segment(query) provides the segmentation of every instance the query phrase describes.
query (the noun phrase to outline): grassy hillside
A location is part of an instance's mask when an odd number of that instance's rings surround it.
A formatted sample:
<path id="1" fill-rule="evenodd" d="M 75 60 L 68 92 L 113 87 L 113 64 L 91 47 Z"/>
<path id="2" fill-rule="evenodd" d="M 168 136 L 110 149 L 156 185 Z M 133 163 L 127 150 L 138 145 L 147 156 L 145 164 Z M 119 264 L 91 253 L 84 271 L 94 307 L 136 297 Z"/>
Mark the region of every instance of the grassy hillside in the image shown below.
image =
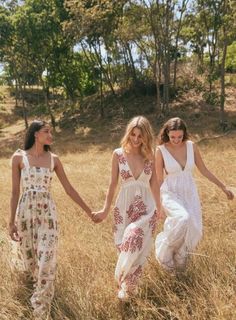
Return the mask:
<path id="1" fill-rule="evenodd" d="M 175 277 L 165 273 L 156 263 L 153 252 L 140 283 L 140 289 L 137 297 L 121 311 L 116 295 L 116 287 L 114 279 L 114 270 L 117 257 L 113 243 L 112 226 L 112 212 L 104 223 L 96 225 L 90 222 L 77 206 L 67 197 L 55 175 L 54 179 L 53 192 L 59 215 L 60 231 L 58 270 L 56 281 L 56 293 L 53 303 L 52 316 L 54 320 L 116 320 L 120 319 L 155 320 L 232 320 L 236 318 L 236 200 L 229 203 L 223 193 L 196 172 L 197 183 L 202 203 L 204 227 L 204 236 L 195 255 L 191 256 L 187 270 Z M 109 179 L 110 169 L 110 161 L 113 148 L 117 146 L 126 120 L 120 122 L 110 123 L 106 121 L 95 124 L 79 126 L 74 132 L 62 130 L 55 134 L 54 150 L 60 157 L 70 180 L 95 211 L 102 207 Z M 29 320 L 32 315 L 28 300 L 31 292 L 24 282 L 23 277 L 11 268 L 11 248 L 6 229 L 7 220 L 9 212 L 10 182 L 11 177 L 9 161 L 10 156 L 21 143 L 23 135 L 23 121 L 18 119 L 3 125 L 0 135 L 0 188 L 1 192 L 0 233 L 0 320 Z M 200 115 L 202 121 L 198 121 L 198 116 L 188 113 L 184 107 L 188 101 L 181 101 L 177 111 L 182 112 L 190 125 L 193 139 L 199 141 L 204 138 L 198 145 L 209 168 L 228 184 L 236 187 L 236 135 L 234 131 L 224 136 L 218 131 L 217 118 L 209 112 L 208 117 Z M 157 132 L 159 127 L 151 114 L 150 118 Z M 12 120 L 10 112 L 8 116 Z"/>

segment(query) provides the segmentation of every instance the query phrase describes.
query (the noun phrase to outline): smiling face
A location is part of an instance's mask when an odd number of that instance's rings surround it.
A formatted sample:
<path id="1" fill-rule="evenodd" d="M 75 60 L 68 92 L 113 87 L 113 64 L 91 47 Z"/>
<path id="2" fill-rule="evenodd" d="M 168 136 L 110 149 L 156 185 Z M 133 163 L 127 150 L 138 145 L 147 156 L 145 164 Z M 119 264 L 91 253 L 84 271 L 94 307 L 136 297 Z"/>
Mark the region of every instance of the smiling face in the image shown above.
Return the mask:
<path id="1" fill-rule="evenodd" d="M 168 134 L 169 138 L 169 142 L 173 145 L 175 145 L 173 146 L 179 145 L 183 142 L 184 132 L 183 130 L 170 130 Z"/>
<path id="2" fill-rule="evenodd" d="M 35 137 L 37 141 L 41 144 L 46 145 L 51 145 L 53 141 L 52 138 L 51 128 L 47 123 L 46 125 L 42 127 L 39 131 L 35 132 Z"/>
<path id="3" fill-rule="evenodd" d="M 133 148 L 137 148 L 141 147 L 142 143 L 143 143 L 143 139 L 141 130 L 139 128 L 135 127 L 131 132 L 129 137 L 130 143 Z"/>

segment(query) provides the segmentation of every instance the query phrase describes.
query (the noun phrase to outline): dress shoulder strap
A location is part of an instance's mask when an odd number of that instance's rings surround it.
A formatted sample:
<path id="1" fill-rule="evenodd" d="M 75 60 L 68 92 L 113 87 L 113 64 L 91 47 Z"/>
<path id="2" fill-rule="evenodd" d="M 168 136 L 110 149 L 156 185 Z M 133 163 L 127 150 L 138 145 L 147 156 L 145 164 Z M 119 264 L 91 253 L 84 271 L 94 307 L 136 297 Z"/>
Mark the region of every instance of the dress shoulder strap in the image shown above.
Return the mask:
<path id="1" fill-rule="evenodd" d="M 117 155 L 118 159 L 119 167 L 126 165 L 126 158 L 124 156 L 123 150 L 122 148 L 118 148 L 114 150 L 114 153 Z"/>
<path id="2" fill-rule="evenodd" d="M 54 169 L 55 164 L 54 161 L 54 157 L 52 153 L 50 151 L 50 171 L 53 171 Z"/>
<path id="3" fill-rule="evenodd" d="M 22 157 L 22 161 L 24 165 L 24 167 L 28 167 L 27 168 L 29 167 L 29 163 L 27 155 L 25 150 L 19 149 L 17 149 L 13 155 L 13 156 L 17 154 L 17 155 L 21 155 Z"/>
<path id="4" fill-rule="evenodd" d="M 193 142 L 191 140 L 187 140 L 186 142 L 187 144 L 187 148 L 188 154 L 190 158 L 190 161 L 194 163 L 195 162 L 194 159 L 194 153 Z"/>
<path id="5" fill-rule="evenodd" d="M 26 151 L 24 150 L 22 150 L 22 155 L 23 163 L 26 168 L 29 168 L 30 167 L 29 162 Z"/>
<path id="6" fill-rule="evenodd" d="M 114 153 L 118 156 L 122 155 L 123 153 L 121 146 L 120 148 L 116 148 L 114 151 Z"/>
<path id="7" fill-rule="evenodd" d="M 166 150 L 164 145 L 158 145 L 158 147 L 157 147 L 161 152 L 163 158 L 165 161 Z"/>

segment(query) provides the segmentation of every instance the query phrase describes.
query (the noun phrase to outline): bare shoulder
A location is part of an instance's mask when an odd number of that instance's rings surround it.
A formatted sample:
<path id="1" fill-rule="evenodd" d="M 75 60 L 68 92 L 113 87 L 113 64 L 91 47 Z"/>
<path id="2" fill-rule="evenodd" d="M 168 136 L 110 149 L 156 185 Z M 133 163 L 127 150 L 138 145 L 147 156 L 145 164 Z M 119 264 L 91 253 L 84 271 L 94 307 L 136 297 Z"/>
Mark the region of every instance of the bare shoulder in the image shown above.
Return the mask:
<path id="1" fill-rule="evenodd" d="M 17 165 L 22 163 L 23 151 L 24 150 L 19 149 L 15 151 L 11 158 L 11 161 L 12 165 Z"/>
<path id="2" fill-rule="evenodd" d="M 161 147 L 160 145 L 156 147 L 155 151 L 155 155 L 158 156 L 162 156 Z"/>
<path id="3" fill-rule="evenodd" d="M 117 148 L 113 150 L 112 157 L 118 158 L 118 156 L 122 153 L 121 149 L 122 150 L 121 148 Z"/>
<path id="4" fill-rule="evenodd" d="M 116 150 L 113 150 L 112 156 L 112 160 L 117 160 L 118 162 L 119 156 L 120 155 L 122 154 L 119 153 L 119 149 L 114 149 Z"/>
<path id="5" fill-rule="evenodd" d="M 197 151 L 198 149 L 197 144 L 191 140 L 187 140 L 190 141 L 188 142 L 192 144 L 194 151 Z"/>
<path id="6" fill-rule="evenodd" d="M 117 156 L 117 150 L 119 149 L 114 149 L 112 154 L 113 156 Z"/>

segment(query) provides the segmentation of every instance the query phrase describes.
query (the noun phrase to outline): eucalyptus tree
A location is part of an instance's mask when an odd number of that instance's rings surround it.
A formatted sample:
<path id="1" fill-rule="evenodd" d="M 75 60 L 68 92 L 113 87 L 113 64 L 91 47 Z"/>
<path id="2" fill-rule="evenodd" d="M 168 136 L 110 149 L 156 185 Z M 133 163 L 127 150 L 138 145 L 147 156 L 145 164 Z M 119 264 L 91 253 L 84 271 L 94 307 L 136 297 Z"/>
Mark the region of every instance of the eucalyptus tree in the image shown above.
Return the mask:
<path id="1" fill-rule="evenodd" d="M 102 117 L 104 116 L 103 99 L 103 89 L 104 85 L 108 86 L 113 95 L 115 95 L 114 83 L 111 74 L 111 69 L 109 66 L 111 59 L 108 53 L 112 51 L 114 41 L 114 31 L 118 25 L 123 12 L 123 6 L 127 1 L 122 0 L 120 1 L 105 0 L 89 1 L 83 0 L 79 1 L 69 0 L 65 0 L 66 6 L 70 14 L 70 20 L 64 25 L 67 32 L 74 35 L 75 42 L 79 43 L 82 50 L 89 63 L 98 68 L 100 72 L 100 113 Z M 89 52 L 93 54 L 87 54 Z"/>
<path id="2" fill-rule="evenodd" d="M 219 47 L 221 51 L 220 64 L 220 81 L 221 85 L 220 98 L 220 121 L 223 126 L 225 125 L 225 112 L 224 108 L 225 102 L 225 76 L 226 62 L 228 46 L 233 43 L 236 39 L 236 5 L 235 1 L 229 0 L 222 0 L 220 9 L 221 9 L 219 13 L 221 17 L 221 25 L 219 35 Z"/>

